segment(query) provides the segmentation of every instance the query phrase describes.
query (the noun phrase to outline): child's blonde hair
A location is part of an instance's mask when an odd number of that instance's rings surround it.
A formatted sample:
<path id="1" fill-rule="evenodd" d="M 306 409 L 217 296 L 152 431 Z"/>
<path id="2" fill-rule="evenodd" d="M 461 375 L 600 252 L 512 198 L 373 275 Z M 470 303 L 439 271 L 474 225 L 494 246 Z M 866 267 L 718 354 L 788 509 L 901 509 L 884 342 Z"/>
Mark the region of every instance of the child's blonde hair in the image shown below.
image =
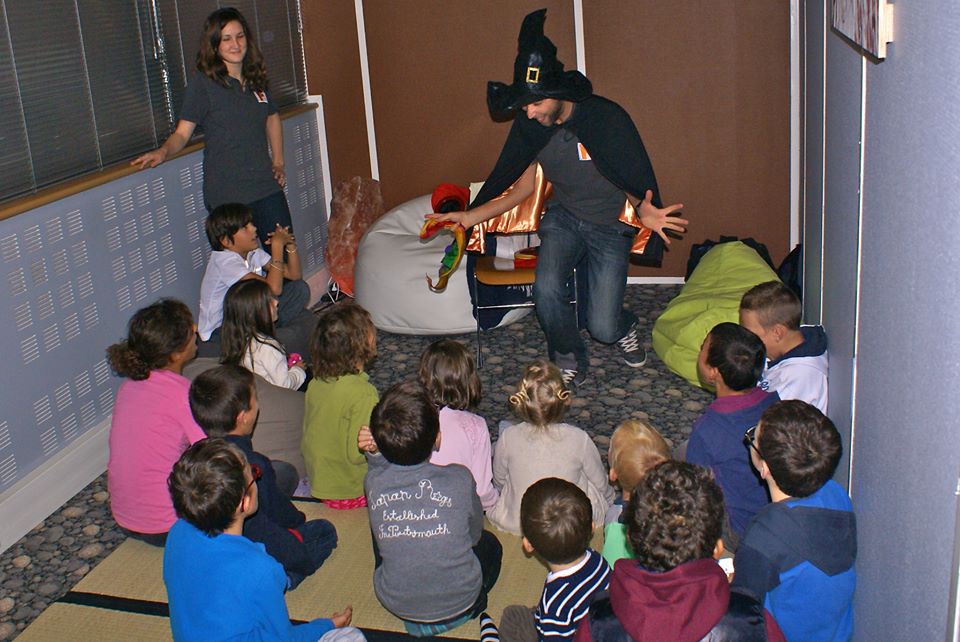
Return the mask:
<path id="1" fill-rule="evenodd" d="M 608 455 L 609 466 L 615 473 L 621 489 L 630 495 L 651 468 L 662 462 L 671 459 L 671 452 L 668 444 L 656 429 L 646 421 L 638 420 L 628 420 L 619 425 L 612 435 Z"/>
<path id="2" fill-rule="evenodd" d="M 543 427 L 562 419 L 571 403 L 571 394 L 564 384 L 560 371 L 554 364 L 542 359 L 532 363 L 525 368 L 523 378 L 517 386 L 517 392 L 509 397 L 509 403 L 514 412 L 522 419 L 536 426 Z"/>

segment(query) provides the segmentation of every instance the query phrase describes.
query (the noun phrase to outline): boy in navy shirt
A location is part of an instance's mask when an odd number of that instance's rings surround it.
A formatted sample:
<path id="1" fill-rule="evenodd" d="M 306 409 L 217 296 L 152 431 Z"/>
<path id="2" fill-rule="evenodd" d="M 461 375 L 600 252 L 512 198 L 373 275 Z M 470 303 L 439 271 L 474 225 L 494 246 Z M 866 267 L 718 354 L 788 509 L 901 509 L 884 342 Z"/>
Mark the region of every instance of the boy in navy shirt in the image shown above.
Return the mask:
<path id="1" fill-rule="evenodd" d="M 798 400 L 778 402 L 765 411 L 758 426 L 744 436 L 754 464 L 769 488 L 773 502 L 758 512 L 747 528 L 736 556 L 733 588 L 747 592 L 760 599 L 775 618 L 789 640 L 813 640 L 833 642 L 850 640 L 853 632 L 853 596 L 856 583 L 855 560 L 857 551 L 855 518 L 851 501 L 846 491 L 831 479 L 841 457 L 842 447 L 840 436 L 832 422 L 813 406 Z"/>
<path id="2" fill-rule="evenodd" d="M 717 399 L 709 405 L 693 427 L 685 455 L 686 461 L 711 469 L 724 494 L 728 520 L 724 525 L 723 541 L 728 550 L 736 551 L 737 542 L 750 518 L 769 501 L 766 489 L 752 467 L 747 449 L 742 442 L 742 435 L 746 429 L 757 424 L 763 411 L 779 399 L 776 393 L 769 393 L 757 387 L 764 360 L 764 346 L 756 335 L 734 323 L 721 323 L 714 327 L 703 342 L 698 361 L 700 379 L 716 388 Z"/>

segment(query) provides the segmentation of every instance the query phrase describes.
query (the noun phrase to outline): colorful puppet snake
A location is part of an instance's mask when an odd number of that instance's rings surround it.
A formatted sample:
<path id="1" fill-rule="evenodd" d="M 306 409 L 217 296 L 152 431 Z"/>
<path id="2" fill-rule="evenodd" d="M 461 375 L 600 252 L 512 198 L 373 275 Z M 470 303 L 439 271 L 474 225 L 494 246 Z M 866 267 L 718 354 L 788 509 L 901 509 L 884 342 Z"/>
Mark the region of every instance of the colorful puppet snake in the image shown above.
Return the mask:
<path id="1" fill-rule="evenodd" d="M 428 286 L 431 291 L 438 292 L 444 290 L 451 275 L 458 266 L 462 258 L 466 244 L 466 229 L 457 222 L 428 219 L 424 223 L 420 230 L 419 237 L 425 240 L 434 236 L 442 230 L 450 230 L 454 237 L 454 242 L 447 246 L 441 265 L 438 278 L 435 285 L 429 275 L 426 276 Z"/>

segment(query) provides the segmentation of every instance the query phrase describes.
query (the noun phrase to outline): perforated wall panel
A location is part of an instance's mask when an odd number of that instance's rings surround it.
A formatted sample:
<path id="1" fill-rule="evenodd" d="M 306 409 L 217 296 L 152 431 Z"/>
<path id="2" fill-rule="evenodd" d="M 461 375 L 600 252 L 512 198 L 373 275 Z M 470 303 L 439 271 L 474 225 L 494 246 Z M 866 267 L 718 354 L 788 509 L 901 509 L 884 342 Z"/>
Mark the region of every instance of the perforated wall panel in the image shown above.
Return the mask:
<path id="1" fill-rule="evenodd" d="M 0 353 L 4 361 L 0 383 L 0 493 L 109 416 L 120 380 L 112 375 L 104 357 L 105 347 L 125 337 L 127 320 L 136 310 L 164 296 L 185 300 L 196 315 L 200 281 L 210 249 L 203 230 L 202 151 L 0 222 L 0 328 Z M 314 111 L 284 121 L 286 163 L 289 177 L 287 194 L 307 276 L 323 267 L 328 199 L 324 193 L 318 146 L 319 134 Z"/>

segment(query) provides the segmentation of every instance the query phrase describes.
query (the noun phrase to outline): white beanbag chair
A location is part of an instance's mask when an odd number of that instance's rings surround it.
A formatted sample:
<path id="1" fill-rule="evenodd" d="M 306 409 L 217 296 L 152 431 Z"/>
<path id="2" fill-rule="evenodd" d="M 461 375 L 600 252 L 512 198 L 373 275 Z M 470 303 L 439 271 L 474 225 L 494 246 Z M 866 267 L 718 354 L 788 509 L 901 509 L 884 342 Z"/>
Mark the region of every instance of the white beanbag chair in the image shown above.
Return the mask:
<path id="1" fill-rule="evenodd" d="M 425 276 L 429 274 L 435 280 L 445 248 L 454 240 L 451 234 L 442 232 L 426 242 L 418 238 L 425 214 L 432 212 L 430 195 L 425 195 L 404 203 L 383 215 L 367 232 L 360 243 L 355 268 L 355 293 L 357 302 L 368 310 L 376 327 L 392 333 L 425 335 L 467 333 L 476 329 L 466 278 L 465 261 L 452 274 L 444 291 L 435 293 L 428 288 Z"/>
<path id="2" fill-rule="evenodd" d="M 465 258 L 451 276 L 444 291 L 434 293 L 428 288 L 425 276 L 429 274 L 435 281 L 445 249 L 453 240 L 452 234 L 442 232 L 427 241 L 421 240 L 419 234 L 425 215 L 432 211 L 430 194 L 409 201 L 387 212 L 370 228 L 360 242 L 355 267 L 355 300 L 369 312 L 376 327 L 385 331 L 399 334 L 432 335 L 463 334 L 477 331 L 468 286 Z M 525 316 L 530 309 L 516 309 L 509 312 L 500 324 L 505 325 Z"/>

